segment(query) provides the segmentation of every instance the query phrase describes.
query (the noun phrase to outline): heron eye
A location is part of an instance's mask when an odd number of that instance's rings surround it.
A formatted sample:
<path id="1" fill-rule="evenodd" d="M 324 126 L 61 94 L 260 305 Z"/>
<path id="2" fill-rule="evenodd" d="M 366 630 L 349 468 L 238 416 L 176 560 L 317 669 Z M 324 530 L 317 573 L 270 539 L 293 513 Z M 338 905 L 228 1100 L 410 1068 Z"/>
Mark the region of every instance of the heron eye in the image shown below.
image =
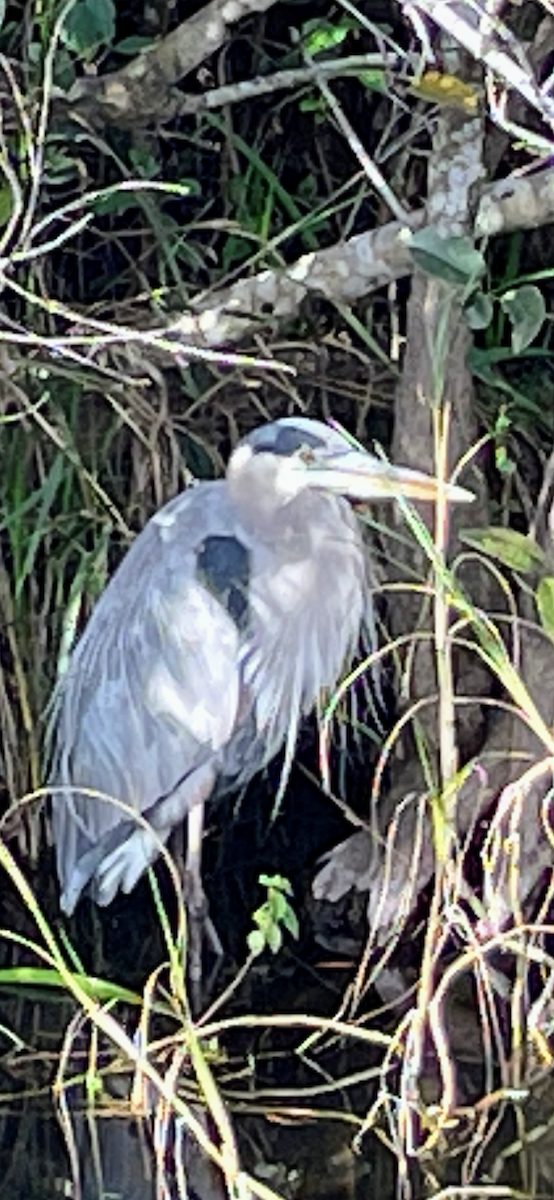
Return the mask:
<path id="1" fill-rule="evenodd" d="M 300 446 L 297 452 L 297 456 L 305 463 L 311 463 L 315 462 L 316 458 L 313 448 L 306 444 Z"/>

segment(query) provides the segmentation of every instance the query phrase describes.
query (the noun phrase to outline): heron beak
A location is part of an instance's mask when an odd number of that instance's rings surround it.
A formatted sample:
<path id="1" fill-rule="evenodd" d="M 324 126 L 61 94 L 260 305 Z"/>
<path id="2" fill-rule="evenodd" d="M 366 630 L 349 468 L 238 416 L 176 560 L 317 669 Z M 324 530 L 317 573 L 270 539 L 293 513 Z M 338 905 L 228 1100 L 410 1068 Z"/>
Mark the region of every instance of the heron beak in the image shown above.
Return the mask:
<path id="1" fill-rule="evenodd" d="M 305 464 L 307 486 L 324 489 L 360 501 L 372 501 L 389 500 L 399 497 L 422 501 L 436 501 L 439 495 L 444 495 L 448 501 L 458 503 L 470 502 L 475 498 L 472 492 L 456 484 L 441 481 L 422 472 L 392 465 L 386 461 L 357 450 L 351 450 L 341 454 L 329 455 Z"/>

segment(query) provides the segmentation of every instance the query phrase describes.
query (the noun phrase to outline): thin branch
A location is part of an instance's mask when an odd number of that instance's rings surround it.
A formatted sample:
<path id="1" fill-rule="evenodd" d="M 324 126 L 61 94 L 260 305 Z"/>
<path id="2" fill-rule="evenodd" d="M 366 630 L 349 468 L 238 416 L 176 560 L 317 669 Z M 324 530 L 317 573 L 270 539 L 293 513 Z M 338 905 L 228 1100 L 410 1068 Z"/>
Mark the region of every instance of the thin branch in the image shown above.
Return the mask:
<path id="1" fill-rule="evenodd" d="M 319 71 L 316 64 L 305 54 L 306 60 L 311 68 L 316 70 L 315 81 L 348 145 L 357 158 L 372 188 L 378 192 L 396 219 L 411 226 L 411 215 L 402 205 L 390 187 L 376 163 L 371 157 L 349 121 L 343 109 L 331 90 L 327 81 Z"/>
<path id="2" fill-rule="evenodd" d="M 284 90 L 292 90 L 310 84 L 315 86 L 319 79 L 329 79 L 342 77 L 357 76 L 364 71 L 392 71 L 401 69 L 401 58 L 397 55 L 376 53 L 326 60 L 312 65 L 275 71 L 270 74 L 236 82 L 208 90 L 198 95 L 184 95 L 178 103 L 178 112 L 180 116 L 219 109 L 227 105 L 252 100 Z"/>

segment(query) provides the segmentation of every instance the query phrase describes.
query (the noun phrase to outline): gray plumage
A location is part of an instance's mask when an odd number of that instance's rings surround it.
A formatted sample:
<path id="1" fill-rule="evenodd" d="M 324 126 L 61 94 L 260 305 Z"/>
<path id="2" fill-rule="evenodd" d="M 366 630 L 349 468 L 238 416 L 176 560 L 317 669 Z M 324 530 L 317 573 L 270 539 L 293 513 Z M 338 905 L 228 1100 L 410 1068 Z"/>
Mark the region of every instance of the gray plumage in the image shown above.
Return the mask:
<path id="1" fill-rule="evenodd" d="M 429 497 L 437 492 L 435 482 L 414 472 L 399 471 L 357 449 L 337 430 L 305 418 L 287 418 L 254 431 L 231 456 L 226 480 L 194 486 L 162 508 L 141 531 L 97 604 L 59 688 L 56 702 L 55 747 L 51 776 L 53 829 L 64 910 L 70 914 L 85 887 L 102 906 L 109 903 L 119 888 L 128 893 L 159 852 L 158 841 L 121 808 L 94 795 L 94 791 L 114 798 L 145 818 L 163 843 L 188 814 L 214 793 L 242 786 L 286 744 L 290 764 L 301 717 L 313 708 L 321 691 L 335 686 L 372 617 L 366 557 L 358 520 L 343 493 L 363 500 L 400 491 Z M 461 489 L 450 489 L 454 498 L 464 498 Z"/>

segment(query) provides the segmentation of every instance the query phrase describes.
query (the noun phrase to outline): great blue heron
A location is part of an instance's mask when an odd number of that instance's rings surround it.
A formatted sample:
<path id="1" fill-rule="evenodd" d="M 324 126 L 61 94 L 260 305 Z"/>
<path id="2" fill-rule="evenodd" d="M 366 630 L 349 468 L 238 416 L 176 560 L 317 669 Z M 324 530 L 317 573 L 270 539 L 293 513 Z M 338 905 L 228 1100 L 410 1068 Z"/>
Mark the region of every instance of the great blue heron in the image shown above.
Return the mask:
<path id="1" fill-rule="evenodd" d="M 290 765 L 301 717 L 313 708 L 321 691 L 333 689 L 359 642 L 365 623 L 372 626 L 372 606 L 361 527 L 346 497 L 363 501 L 403 496 L 435 499 L 438 483 L 426 475 L 392 466 L 366 453 L 335 428 L 311 419 L 291 416 L 260 427 L 244 439 L 231 455 L 225 481 L 199 483 L 165 505 L 141 531 L 97 604 L 58 690 L 52 809 L 62 908 L 70 915 L 85 888 L 101 906 L 109 904 L 119 889 L 129 893 L 184 817 L 189 819 L 187 861 L 194 895 L 201 895 L 199 860 L 204 802 L 211 796 L 245 785 L 285 744 Z M 447 484 L 446 495 L 455 500 L 471 498 L 463 489 Z M 103 801 L 95 792 L 114 797 L 129 809 Z M 149 829 L 133 821 L 132 812 L 148 820 Z"/>

